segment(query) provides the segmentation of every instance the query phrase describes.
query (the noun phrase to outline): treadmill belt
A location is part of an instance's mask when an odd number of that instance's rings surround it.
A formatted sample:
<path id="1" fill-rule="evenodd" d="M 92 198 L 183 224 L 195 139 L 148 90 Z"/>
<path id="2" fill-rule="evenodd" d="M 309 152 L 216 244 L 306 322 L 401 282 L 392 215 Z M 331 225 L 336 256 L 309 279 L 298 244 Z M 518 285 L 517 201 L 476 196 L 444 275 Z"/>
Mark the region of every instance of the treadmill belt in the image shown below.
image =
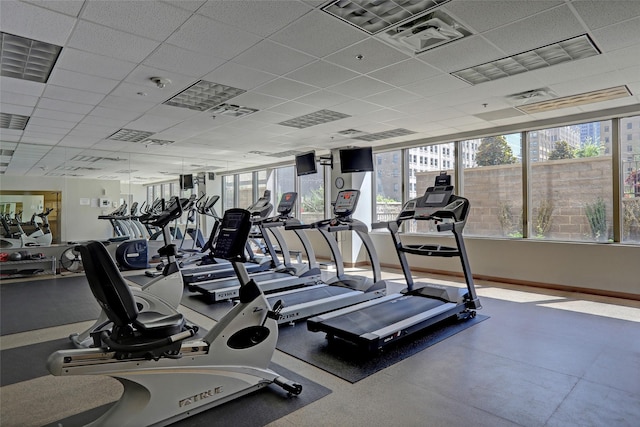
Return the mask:
<path id="1" fill-rule="evenodd" d="M 372 332 L 400 321 L 425 312 L 446 303 L 439 300 L 428 298 L 409 296 L 404 296 L 399 298 L 382 303 L 363 308 L 353 312 L 344 314 L 321 322 L 325 325 L 333 329 L 338 329 L 357 336 Z"/>
<path id="2" fill-rule="evenodd" d="M 270 304 L 281 299 L 285 307 L 289 307 L 304 303 L 347 293 L 354 292 L 352 289 L 334 286 L 324 286 L 312 289 L 308 289 L 298 292 L 294 292 L 281 296 L 268 298 Z"/>

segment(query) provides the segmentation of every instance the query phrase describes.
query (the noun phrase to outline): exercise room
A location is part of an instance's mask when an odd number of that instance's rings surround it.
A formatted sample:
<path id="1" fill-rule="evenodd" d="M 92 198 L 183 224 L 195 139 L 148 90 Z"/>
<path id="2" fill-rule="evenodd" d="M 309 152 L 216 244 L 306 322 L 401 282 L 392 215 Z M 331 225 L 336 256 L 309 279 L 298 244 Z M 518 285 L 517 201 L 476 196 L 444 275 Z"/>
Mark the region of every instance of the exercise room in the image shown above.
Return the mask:
<path id="1" fill-rule="evenodd" d="M 632 427 L 640 420 L 640 116 L 640 0 L 0 0 L 0 420 L 2 427 L 141 426 L 549 426 Z"/>

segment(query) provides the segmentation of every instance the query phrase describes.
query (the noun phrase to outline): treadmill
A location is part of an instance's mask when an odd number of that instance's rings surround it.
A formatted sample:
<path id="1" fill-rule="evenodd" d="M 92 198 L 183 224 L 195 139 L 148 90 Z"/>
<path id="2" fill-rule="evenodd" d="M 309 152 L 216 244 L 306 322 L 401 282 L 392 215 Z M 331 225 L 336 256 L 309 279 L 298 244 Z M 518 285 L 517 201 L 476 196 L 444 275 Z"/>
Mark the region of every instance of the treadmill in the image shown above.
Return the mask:
<path id="1" fill-rule="evenodd" d="M 195 283 L 222 278 L 235 277 L 235 273 L 230 263 L 224 262 L 225 263 L 200 265 L 182 269 L 183 279 L 185 284 Z M 245 267 L 249 273 L 265 271 L 275 267 L 275 255 L 272 253 L 262 256 L 256 256 L 248 243 L 245 246 L 248 258 Z M 270 201 L 271 194 L 270 190 L 266 190 L 261 198 L 251 205 L 247 209 L 251 214 L 254 221 L 267 218 L 273 209 L 273 206 Z M 213 243 L 216 239 L 210 236 L 209 243 Z"/>
<path id="2" fill-rule="evenodd" d="M 367 351 L 376 351 L 409 335 L 450 318 L 464 319 L 473 318 L 481 305 L 476 293 L 463 239 L 462 234 L 469 212 L 469 201 L 465 198 L 454 195 L 449 176 L 443 172 L 438 176 L 434 187 L 429 187 L 423 197 L 408 201 L 395 221 L 373 224 L 372 228 L 389 228 L 408 287 L 400 293 L 387 295 L 382 298 L 308 319 L 307 326 L 310 331 L 326 333 L 329 339 L 338 338 L 348 341 Z M 422 256 L 459 257 L 466 282 L 466 289 L 430 284 L 417 284 L 413 281 L 406 255 L 407 253 Z M 436 223 L 438 232 L 452 232 L 456 243 L 456 247 L 449 247 L 438 245 L 406 245 L 401 242 L 399 234 L 400 225 L 406 220 L 431 221 Z"/>
<path id="3" fill-rule="evenodd" d="M 291 324 L 299 320 L 380 297 L 386 293 L 386 283 L 381 278 L 381 272 L 378 257 L 368 232 L 368 227 L 362 221 L 352 218 L 360 194 L 358 190 L 351 189 L 339 191 L 334 207 L 334 217 L 309 224 L 289 225 L 284 229 L 295 230 L 304 230 L 308 229 L 317 230 L 323 237 L 329 247 L 336 266 L 336 276 L 323 283 L 308 287 L 270 294 L 267 298 L 270 304 L 274 304 L 280 299 L 285 306 L 280 312 L 277 324 Z M 355 231 L 362 241 L 370 259 L 373 271 L 373 279 L 365 276 L 345 274 L 343 259 L 336 240 L 333 234 L 340 231 Z"/>
<path id="4" fill-rule="evenodd" d="M 258 228 L 256 235 L 261 237 L 270 253 L 276 254 L 269 235 L 269 231 L 276 239 L 283 254 L 283 264 L 274 256 L 275 269 L 271 271 L 260 272 L 251 274 L 251 278 L 255 281 L 260 289 L 265 293 L 313 285 L 320 282 L 321 272 L 318 267 L 296 266 L 291 263 L 286 241 L 278 229 L 288 224 L 300 224 L 300 222 L 290 216 L 297 197 L 297 193 L 289 192 L 282 195 L 277 211 L 279 215 L 269 218 L 260 218 L 252 220 L 253 226 Z M 205 296 L 209 304 L 239 297 L 241 284 L 236 277 L 188 284 L 189 291 L 198 292 Z"/>

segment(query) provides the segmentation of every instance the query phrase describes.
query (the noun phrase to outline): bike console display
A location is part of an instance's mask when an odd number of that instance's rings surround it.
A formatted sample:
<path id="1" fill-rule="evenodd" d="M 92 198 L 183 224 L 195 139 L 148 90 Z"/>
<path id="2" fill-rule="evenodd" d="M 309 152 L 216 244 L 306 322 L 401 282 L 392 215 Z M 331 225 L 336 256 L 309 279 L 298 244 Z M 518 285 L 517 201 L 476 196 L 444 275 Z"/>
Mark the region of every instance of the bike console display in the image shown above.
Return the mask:
<path id="1" fill-rule="evenodd" d="M 338 193 L 334 207 L 334 215 L 337 217 L 347 217 L 353 214 L 356 208 L 360 192 L 352 189 L 353 190 L 343 190 Z"/>
<path id="2" fill-rule="evenodd" d="M 219 233 L 214 252 L 214 257 L 219 258 L 242 261 L 244 257 L 245 244 L 247 240 L 251 227 L 251 215 L 249 211 L 243 209 L 233 208 L 226 211 L 222 220 Z"/>

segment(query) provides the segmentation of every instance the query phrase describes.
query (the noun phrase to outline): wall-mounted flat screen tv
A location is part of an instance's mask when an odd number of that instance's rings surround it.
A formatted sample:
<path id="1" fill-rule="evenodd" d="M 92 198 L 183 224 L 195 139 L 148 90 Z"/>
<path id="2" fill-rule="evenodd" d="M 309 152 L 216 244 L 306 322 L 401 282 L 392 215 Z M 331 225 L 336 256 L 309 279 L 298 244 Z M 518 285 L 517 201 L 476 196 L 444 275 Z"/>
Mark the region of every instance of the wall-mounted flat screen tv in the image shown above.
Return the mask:
<path id="1" fill-rule="evenodd" d="M 189 174 L 187 175 L 180 175 L 180 188 L 183 190 L 193 189 L 194 188 L 193 175 Z"/>
<path id="2" fill-rule="evenodd" d="M 365 172 L 374 170 L 372 147 L 363 147 L 361 148 L 357 147 L 355 148 L 348 148 L 339 150 L 341 169 L 341 173 Z"/>
<path id="3" fill-rule="evenodd" d="M 297 176 L 300 176 L 317 173 L 317 167 L 316 160 L 315 151 L 311 151 L 309 152 L 300 154 L 295 156 L 295 163 Z"/>

